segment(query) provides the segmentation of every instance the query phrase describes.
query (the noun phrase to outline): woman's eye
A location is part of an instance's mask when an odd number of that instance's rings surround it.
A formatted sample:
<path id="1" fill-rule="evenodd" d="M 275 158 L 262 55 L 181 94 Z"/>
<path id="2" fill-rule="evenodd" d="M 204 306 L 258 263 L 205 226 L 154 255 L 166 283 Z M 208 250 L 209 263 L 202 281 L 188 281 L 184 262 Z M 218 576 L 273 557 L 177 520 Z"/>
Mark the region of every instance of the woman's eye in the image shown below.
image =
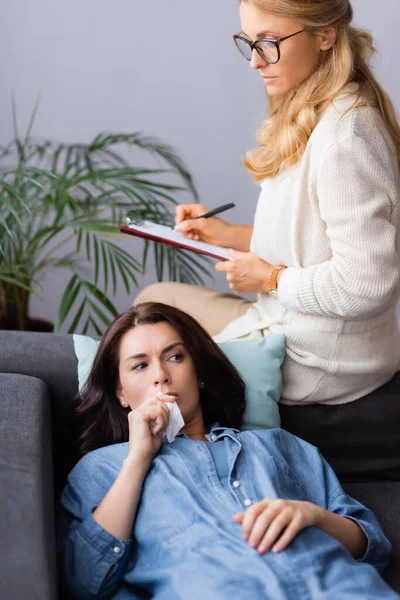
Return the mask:
<path id="1" fill-rule="evenodd" d="M 141 364 L 134 365 L 131 370 L 134 371 L 140 371 L 147 367 L 147 363 L 139 363 Z"/>
<path id="2" fill-rule="evenodd" d="M 177 353 L 179 354 L 175 354 L 170 357 L 169 356 L 169 360 L 172 360 L 174 362 L 182 362 L 182 361 L 184 357 L 182 353 Z"/>

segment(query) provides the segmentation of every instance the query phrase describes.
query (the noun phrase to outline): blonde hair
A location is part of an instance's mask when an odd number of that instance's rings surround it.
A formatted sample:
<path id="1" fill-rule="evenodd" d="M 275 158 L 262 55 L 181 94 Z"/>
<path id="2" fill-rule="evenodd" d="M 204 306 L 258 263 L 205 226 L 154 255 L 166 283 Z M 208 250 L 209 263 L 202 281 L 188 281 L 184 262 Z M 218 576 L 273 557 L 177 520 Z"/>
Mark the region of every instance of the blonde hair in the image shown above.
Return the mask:
<path id="1" fill-rule="evenodd" d="M 344 88 L 350 83 L 358 83 L 358 92 L 352 108 L 363 106 L 376 107 L 380 113 L 392 139 L 400 166 L 400 128 L 393 105 L 388 96 L 376 79 L 369 65 L 369 60 L 375 51 L 372 36 L 366 31 L 350 26 L 353 16 L 353 10 L 349 0 L 240 0 L 241 3 L 252 3 L 260 9 L 281 16 L 298 20 L 309 33 L 316 35 L 320 29 L 335 27 L 337 32 L 337 40 L 329 51 L 323 52 L 318 69 L 294 91 L 285 97 L 269 98 L 270 118 L 264 122 L 257 134 L 258 148 L 248 153 L 243 161 L 255 182 L 274 177 L 284 170 L 296 164 L 303 155 L 308 141 L 322 114 L 338 95 L 343 94 Z"/>

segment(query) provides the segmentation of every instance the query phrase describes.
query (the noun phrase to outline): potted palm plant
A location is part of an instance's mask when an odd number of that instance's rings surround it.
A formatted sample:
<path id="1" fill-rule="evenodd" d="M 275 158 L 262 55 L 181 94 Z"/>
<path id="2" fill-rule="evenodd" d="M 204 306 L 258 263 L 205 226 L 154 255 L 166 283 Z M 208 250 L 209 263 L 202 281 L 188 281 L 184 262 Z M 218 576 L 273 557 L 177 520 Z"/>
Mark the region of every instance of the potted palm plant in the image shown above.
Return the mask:
<path id="1" fill-rule="evenodd" d="M 35 140 L 30 136 L 37 106 L 34 111 L 25 136 L 19 136 L 13 102 L 14 138 L 7 146 L 0 146 L 0 292 L 0 328 L 27 330 L 33 328 L 28 312 L 29 295 L 33 293 L 40 295 L 40 282 L 44 272 L 54 269 L 67 269 L 71 276 L 62 294 L 54 328 L 68 327 L 68 332 L 93 332 L 99 335 L 117 313 L 112 299 L 121 284 L 129 295 L 137 283 L 137 275 L 143 273 L 148 263 L 149 250 L 153 250 L 158 278 L 202 284 L 202 275 L 208 275 L 206 259 L 187 255 L 182 251 L 146 243 L 140 257 L 133 257 L 118 245 L 119 227 L 126 217 L 152 220 L 168 224 L 172 222 L 177 193 L 188 191 L 196 202 L 197 194 L 190 173 L 172 148 L 158 140 L 139 133 L 124 134 L 100 133 L 90 144 L 67 144 Z M 122 152 L 123 146 L 152 154 L 159 162 L 156 168 L 132 166 Z"/>

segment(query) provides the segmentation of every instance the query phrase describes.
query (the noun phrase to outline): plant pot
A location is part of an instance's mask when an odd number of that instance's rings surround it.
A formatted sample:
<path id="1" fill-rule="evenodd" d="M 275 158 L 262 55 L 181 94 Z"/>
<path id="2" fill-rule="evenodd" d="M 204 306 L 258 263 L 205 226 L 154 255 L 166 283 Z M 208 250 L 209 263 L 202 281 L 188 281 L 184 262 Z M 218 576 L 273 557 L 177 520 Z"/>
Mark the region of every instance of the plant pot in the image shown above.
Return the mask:
<path id="1" fill-rule="evenodd" d="M 27 331 L 45 332 L 49 332 L 49 333 L 54 331 L 54 323 L 51 322 L 46 320 L 41 319 L 31 318 L 29 316 L 27 324 Z"/>
<path id="2" fill-rule="evenodd" d="M 23 331 L 38 332 L 53 332 L 54 328 L 54 324 L 50 321 L 28 317 L 26 326 Z M 8 319 L 7 321 L 4 319 L 0 319 L 0 329 L 7 330 L 20 330 L 17 321 Z"/>

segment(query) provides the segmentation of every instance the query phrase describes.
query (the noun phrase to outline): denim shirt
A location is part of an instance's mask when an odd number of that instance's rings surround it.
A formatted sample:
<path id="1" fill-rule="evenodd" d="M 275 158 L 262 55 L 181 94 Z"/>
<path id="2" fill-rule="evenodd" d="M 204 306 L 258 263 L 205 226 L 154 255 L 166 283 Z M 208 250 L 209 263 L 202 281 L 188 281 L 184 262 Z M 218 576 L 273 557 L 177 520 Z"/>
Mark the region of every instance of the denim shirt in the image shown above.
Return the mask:
<path id="1" fill-rule="evenodd" d="M 61 497 L 58 524 L 58 543 L 64 579 L 77 599 L 112 598 L 119 600 L 133 600 L 150 597 L 159 600 L 232 600 L 262 599 L 291 600 L 346 598 L 354 600 L 399 599 L 398 595 L 385 584 L 378 574 L 388 563 L 391 547 L 373 514 L 343 491 L 333 471 L 315 447 L 280 429 L 238 432 L 215 424 L 208 435 L 210 442 L 224 439 L 229 468 L 229 480 L 227 488 L 219 481 L 212 456 L 204 442 L 194 441 L 181 433 L 172 444 L 164 438 L 160 451 L 153 461 L 144 483 L 131 540 L 117 540 L 98 524 L 92 514 L 116 479 L 129 450 L 128 442 L 102 448 L 84 456 L 72 471 Z M 308 501 L 357 522 L 369 540 L 367 550 L 361 561 L 356 561 L 342 544 L 316 527 L 304 528 L 282 553 L 269 552 L 261 556 L 243 538 L 241 526 L 233 521 L 232 515 L 267 497 Z"/>

